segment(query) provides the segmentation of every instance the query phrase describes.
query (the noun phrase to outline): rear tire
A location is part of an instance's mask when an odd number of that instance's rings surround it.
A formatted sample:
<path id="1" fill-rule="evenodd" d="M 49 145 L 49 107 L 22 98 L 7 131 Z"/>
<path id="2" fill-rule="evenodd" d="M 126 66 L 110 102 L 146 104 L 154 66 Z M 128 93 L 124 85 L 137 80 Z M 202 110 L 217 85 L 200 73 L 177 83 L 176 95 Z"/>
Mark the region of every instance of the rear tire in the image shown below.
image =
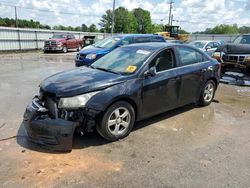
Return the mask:
<path id="1" fill-rule="evenodd" d="M 133 107 L 128 103 L 124 101 L 120 101 L 113 104 L 105 111 L 103 115 L 98 122 L 97 126 L 97 130 L 100 135 L 105 139 L 109 141 L 115 141 L 123 138 L 127 136 L 128 136 L 132 129 L 135 121 L 135 113 Z"/>
<path id="2" fill-rule="evenodd" d="M 216 85 L 214 81 L 212 80 L 208 80 L 204 86 L 201 93 L 199 101 L 199 105 L 204 106 L 206 106 L 210 104 L 213 100 L 215 93 L 216 89 Z"/>

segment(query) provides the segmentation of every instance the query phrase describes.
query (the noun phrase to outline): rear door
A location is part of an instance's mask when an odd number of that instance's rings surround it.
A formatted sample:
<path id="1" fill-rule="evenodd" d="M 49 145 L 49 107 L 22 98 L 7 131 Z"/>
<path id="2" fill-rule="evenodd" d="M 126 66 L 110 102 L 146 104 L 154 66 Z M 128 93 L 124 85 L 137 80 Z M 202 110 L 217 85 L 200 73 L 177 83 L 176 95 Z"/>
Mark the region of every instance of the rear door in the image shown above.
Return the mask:
<path id="1" fill-rule="evenodd" d="M 176 73 L 181 79 L 180 101 L 180 105 L 185 105 L 191 103 L 196 102 L 200 95 L 201 89 L 203 85 L 205 77 L 205 73 L 209 64 L 209 62 L 206 56 L 201 53 L 197 50 L 196 49 L 184 46 L 179 46 L 177 49 L 178 52 L 179 66 L 176 70 Z"/>
<path id="2" fill-rule="evenodd" d="M 162 51 L 155 57 L 149 65 L 148 68 L 155 66 L 156 68 L 156 76 L 151 76 L 145 77 L 143 81 L 142 96 L 142 109 L 144 117 L 148 117 L 152 115 L 158 114 L 167 110 L 172 109 L 178 106 L 178 100 L 180 88 L 180 79 L 176 77 L 175 69 L 176 65 L 176 59 L 174 51 L 171 47 Z"/>

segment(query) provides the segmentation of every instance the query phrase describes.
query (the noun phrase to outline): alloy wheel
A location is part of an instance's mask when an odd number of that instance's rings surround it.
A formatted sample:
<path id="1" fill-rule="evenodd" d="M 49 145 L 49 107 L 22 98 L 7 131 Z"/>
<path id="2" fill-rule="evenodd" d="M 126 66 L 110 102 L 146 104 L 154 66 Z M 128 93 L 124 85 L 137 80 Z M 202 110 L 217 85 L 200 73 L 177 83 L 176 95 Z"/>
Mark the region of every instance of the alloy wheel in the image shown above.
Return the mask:
<path id="1" fill-rule="evenodd" d="M 212 83 L 208 83 L 205 88 L 204 90 L 204 94 L 203 98 L 204 96 L 204 101 L 208 103 L 209 102 L 213 99 L 214 91 L 214 85 Z"/>
<path id="2" fill-rule="evenodd" d="M 120 108 L 116 108 L 111 114 L 108 119 L 108 128 L 109 132 L 115 136 L 118 136 L 122 134 L 128 129 L 131 119 L 131 115 L 128 109 L 124 107 L 118 107 Z"/>

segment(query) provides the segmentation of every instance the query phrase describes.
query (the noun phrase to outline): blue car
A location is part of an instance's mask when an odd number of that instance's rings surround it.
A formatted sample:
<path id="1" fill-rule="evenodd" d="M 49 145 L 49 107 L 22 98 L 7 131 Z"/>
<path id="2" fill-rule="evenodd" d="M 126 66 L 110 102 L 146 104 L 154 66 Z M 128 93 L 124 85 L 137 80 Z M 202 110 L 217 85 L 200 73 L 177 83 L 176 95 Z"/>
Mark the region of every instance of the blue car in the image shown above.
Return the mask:
<path id="1" fill-rule="evenodd" d="M 107 38 L 92 45 L 84 48 L 78 53 L 77 54 L 75 58 L 75 63 L 76 67 L 83 66 L 89 66 L 101 57 L 107 54 L 118 47 L 122 46 L 123 45 L 135 43 L 156 42 L 165 42 L 165 40 L 162 36 L 150 34 L 126 34 L 122 35 L 116 35 L 112 37 Z"/>

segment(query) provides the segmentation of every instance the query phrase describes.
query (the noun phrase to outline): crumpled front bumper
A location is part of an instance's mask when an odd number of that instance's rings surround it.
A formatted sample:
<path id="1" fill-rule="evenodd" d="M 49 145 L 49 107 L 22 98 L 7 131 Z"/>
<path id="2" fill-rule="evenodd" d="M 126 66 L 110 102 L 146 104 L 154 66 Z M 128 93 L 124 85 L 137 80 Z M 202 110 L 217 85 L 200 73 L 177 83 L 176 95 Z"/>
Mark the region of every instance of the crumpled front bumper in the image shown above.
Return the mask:
<path id="1" fill-rule="evenodd" d="M 77 126 L 79 126 L 78 122 L 67 121 L 59 118 L 55 119 L 50 118 L 47 114 L 47 109 L 43 107 L 38 103 L 39 99 L 35 97 L 29 105 L 28 105 L 24 114 L 23 122 L 30 141 L 46 146 L 50 149 L 56 151 L 71 151 L 72 149 L 73 135 Z"/>

